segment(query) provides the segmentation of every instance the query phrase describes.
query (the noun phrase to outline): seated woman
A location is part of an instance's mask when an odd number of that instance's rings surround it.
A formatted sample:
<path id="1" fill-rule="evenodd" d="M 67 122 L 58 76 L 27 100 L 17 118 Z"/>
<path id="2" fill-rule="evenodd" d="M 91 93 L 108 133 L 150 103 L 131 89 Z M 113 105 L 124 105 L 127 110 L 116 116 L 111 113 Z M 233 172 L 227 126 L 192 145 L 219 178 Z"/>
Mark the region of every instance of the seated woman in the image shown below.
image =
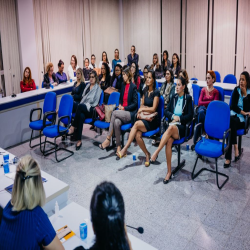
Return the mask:
<path id="1" fill-rule="evenodd" d="M 143 78 L 141 78 L 140 82 L 140 86 L 138 90 L 138 92 L 140 93 L 141 99 L 143 95 L 143 91 L 146 86 L 146 83 L 148 72 L 150 68 L 149 64 L 148 66 L 147 64 L 144 68 L 143 73 Z"/>
<path id="2" fill-rule="evenodd" d="M 128 238 L 125 222 L 125 207 L 123 197 L 120 191 L 113 183 L 109 182 L 103 182 L 96 187 L 94 191 L 91 199 L 90 210 L 93 230 L 95 234 L 95 244 L 87 250 L 100 250 L 104 249 L 115 250 L 132 250 L 131 244 Z M 85 250 L 85 248 L 81 246 L 74 249 L 77 250 Z"/>
<path id="3" fill-rule="evenodd" d="M 114 72 L 111 78 L 111 83 L 110 85 L 114 88 L 118 90 L 118 92 L 121 92 L 122 84 L 123 84 L 122 71 L 122 66 L 119 64 L 117 64 L 114 68 Z"/>
<path id="4" fill-rule="evenodd" d="M 109 66 L 110 70 L 109 71 L 113 70 L 112 69 L 112 65 L 108 59 L 108 58 L 107 54 L 104 50 L 102 54 L 102 59 L 99 63 L 99 68 L 101 68 L 103 64 L 104 63 L 105 63 Z"/>
<path id="5" fill-rule="evenodd" d="M 51 62 L 47 64 L 46 69 L 46 74 L 44 76 L 43 83 L 44 81 L 43 86 L 44 88 L 49 89 L 50 87 L 50 85 L 57 86 L 59 83 L 59 81 L 54 72 L 54 68 L 52 63 Z"/>
<path id="6" fill-rule="evenodd" d="M 74 84 L 73 88 L 72 89 L 71 95 L 72 95 L 74 100 L 72 113 L 75 113 L 80 102 L 82 98 L 83 92 L 86 86 L 85 84 L 85 80 L 83 74 L 83 72 L 81 68 L 78 68 L 76 72 L 76 80 L 77 80 Z"/>
<path id="7" fill-rule="evenodd" d="M 83 92 L 82 99 L 80 103 L 77 108 L 75 117 L 71 127 L 68 134 L 70 135 L 74 133 L 75 132 L 75 128 L 77 128 L 76 135 L 77 142 L 76 146 L 76 150 L 80 149 L 82 145 L 81 139 L 82 135 L 83 125 L 86 118 L 92 118 L 93 116 L 93 112 L 94 108 L 98 105 L 100 99 L 101 93 L 101 89 L 99 86 L 97 73 L 93 70 L 90 74 L 90 84 L 88 84 L 85 88 Z"/>
<path id="8" fill-rule="evenodd" d="M 151 163 L 157 160 L 158 155 L 164 146 L 166 145 L 166 154 L 168 173 L 162 183 L 167 184 L 171 178 L 171 165 L 172 149 L 172 145 L 174 141 L 184 137 L 185 135 L 186 124 L 192 120 L 193 116 L 193 110 L 192 99 L 190 95 L 188 94 L 188 90 L 185 78 L 179 77 L 177 81 L 176 89 L 177 93 L 171 98 L 170 102 L 164 112 L 164 114 L 168 119 L 170 121 L 169 126 L 165 133 L 163 135 L 158 148 L 154 153 L 151 158 Z"/>
<path id="9" fill-rule="evenodd" d="M 67 75 L 63 72 L 64 70 L 64 62 L 61 60 L 59 60 L 58 65 L 58 72 L 56 74 L 57 79 L 58 77 L 59 83 L 59 84 L 62 83 L 67 82 Z"/>
<path id="10" fill-rule="evenodd" d="M 112 61 L 112 69 L 115 69 L 115 67 L 117 64 L 118 63 L 122 61 L 119 59 L 119 50 L 117 49 L 115 49 L 114 54 L 114 59 Z"/>
<path id="11" fill-rule="evenodd" d="M 174 53 L 172 57 L 172 61 L 171 68 L 173 72 L 175 78 L 176 77 L 177 79 L 180 69 L 181 71 L 180 61 L 178 56 L 177 53 Z"/>
<path id="12" fill-rule="evenodd" d="M 64 248 L 57 235 L 48 217 L 42 208 L 45 203 L 46 198 L 41 176 L 40 168 L 37 162 L 30 156 L 24 156 L 19 162 L 17 168 L 12 192 L 11 199 L 5 207 L 4 209 L 0 227 L 0 250 L 19 249 L 35 249 L 39 250 L 40 248 L 47 249 L 64 249 Z"/>
<path id="13" fill-rule="evenodd" d="M 136 87 L 131 81 L 132 76 L 130 71 L 129 66 L 124 66 L 123 69 L 123 74 L 122 72 L 124 84 L 122 84 L 122 87 L 120 95 L 119 104 L 118 110 L 113 111 L 111 118 L 108 135 L 105 141 L 101 144 L 98 146 L 102 149 L 104 149 L 109 146 L 111 137 L 112 137 L 113 133 L 115 133 L 116 140 L 117 152 L 121 152 L 121 142 L 120 138 L 121 136 L 121 125 L 124 124 L 134 122 L 135 115 L 138 107 L 138 99 Z"/>
<path id="14" fill-rule="evenodd" d="M 198 104 L 197 116 L 198 122 L 204 124 L 205 121 L 206 109 L 211 101 L 218 100 L 219 100 L 219 91 L 213 87 L 213 83 L 214 84 L 216 80 L 216 76 L 214 72 L 215 71 L 208 71 L 207 74 L 206 78 L 207 82 L 207 87 L 202 88 L 199 99 Z M 204 133 L 206 132 L 203 129 Z"/>
<path id="15" fill-rule="evenodd" d="M 127 56 L 128 62 L 128 66 L 131 66 L 133 62 L 138 65 L 139 63 L 139 55 L 135 52 L 136 50 L 135 46 L 133 44 L 131 47 L 131 53 Z"/>
<path id="16" fill-rule="evenodd" d="M 193 89 L 192 84 L 193 83 L 189 82 L 189 77 L 187 71 L 185 69 L 181 69 L 179 72 L 179 76 L 185 79 L 186 81 L 186 83 L 188 88 L 189 94 L 192 98 L 193 100 Z"/>
<path id="17" fill-rule="evenodd" d="M 224 164 L 224 168 L 226 168 L 230 167 L 231 163 L 232 151 L 232 145 L 234 145 L 235 157 L 235 162 L 237 162 L 240 158 L 238 149 L 237 144 L 237 130 L 240 129 L 244 129 L 245 125 L 245 123 L 246 115 L 250 115 L 250 77 L 248 72 L 245 71 L 241 73 L 239 82 L 239 86 L 235 87 L 235 88 L 232 94 L 232 97 L 230 109 L 231 110 L 230 117 L 231 139 L 228 151 L 226 153 L 225 158 L 226 160 Z"/>
<path id="18" fill-rule="evenodd" d="M 166 49 L 163 53 L 163 58 L 162 63 L 161 67 L 162 65 L 162 71 L 165 72 L 166 72 L 166 70 L 171 68 L 171 64 L 169 58 L 168 60 L 169 56 L 168 52 Z"/>
<path id="19" fill-rule="evenodd" d="M 132 76 L 132 83 L 136 85 L 137 90 L 139 90 L 140 84 L 140 80 L 141 82 L 138 66 L 139 65 L 134 62 L 133 61 L 130 67 L 130 69 Z"/>
<path id="20" fill-rule="evenodd" d="M 142 138 L 142 133 L 145 132 L 153 130 L 160 126 L 160 121 L 158 115 L 154 118 L 151 122 L 146 120 L 139 120 L 140 115 L 138 115 L 142 112 L 155 113 L 157 110 L 159 104 L 160 92 L 156 88 L 155 72 L 151 70 L 149 70 L 147 79 L 146 83 L 147 87 L 144 90 L 140 109 L 138 111 L 137 116 L 137 120 L 132 128 L 127 142 L 123 149 L 119 152 L 117 154 L 120 158 L 125 157 L 127 152 L 128 148 L 135 138 L 138 144 L 146 156 L 145 166 L 148 167 L 150 164 L 149 159 L 150 161 L 150 154 L 148 151 Z"/>
<path id="21" fill-rule="evenodd" d="M 101 74 L 99 76 L 99 84 L 102 90 L 104 91 L 109 87 L 111 86 L 111 82 L 110 69 L 107 63 L 102 63 L 101 70 Z M 107 104 L 108 102 L 109 96 L 110 95 L 105 93 L 104 96 L 104 103 Z"/>
<path id="22" fill-rule="evenodd" d="M 92 69 L 89 64 L 89 59 L 87 58 L 85 58 L 84 62 L 84 66 L 85 65 L 83 69 L 84 77 L 86 81 L 89 81 L 89 75 L 92 70 Z"/>
<path id="23" fill-rule="evenodd" d="M 32 78 L 31 71 L 29 67 L 26 67 L 23 73 L 23 79 L 24 80 L 20 81 L 20 84 L 21 92 L 25 92 L 33 90 L 36 90 L 36 86 L 34 80 Z"/>
<path id="24" fill-rule="evenodd" d="M 74 81 L 76 80 L 76 70 L 80 67 L 77 64 L 77 59 L 75 55 L 72 55 L 71 57 L 71 61 L 69 66 L 68 67 L 68 77 L 69 81 L 71 78 L 73 82 Z"/>
<path id="25" fill-rule="evenodd" d="M 174 96 L 175 92 L 174 78 L 173 71 L 171 69 L 167 69 L 165 72 L 165 78 L 166 80 L 162 85 L 160 89 L 160 93 L 164 98 L 164 107 L 167 108 L 167 106 L 172 96 Z"/>
<path id="26" fill-rule="evenodd" d="M 153 62 L 150 68 L 151 69 L 155 71 L 156 72 L 162 72 L 162 68 L 160 64 L 159 65 L 159 60 L 158 55 L 156 52 L 153 56 L 153 61 L 151 62 Z"/>

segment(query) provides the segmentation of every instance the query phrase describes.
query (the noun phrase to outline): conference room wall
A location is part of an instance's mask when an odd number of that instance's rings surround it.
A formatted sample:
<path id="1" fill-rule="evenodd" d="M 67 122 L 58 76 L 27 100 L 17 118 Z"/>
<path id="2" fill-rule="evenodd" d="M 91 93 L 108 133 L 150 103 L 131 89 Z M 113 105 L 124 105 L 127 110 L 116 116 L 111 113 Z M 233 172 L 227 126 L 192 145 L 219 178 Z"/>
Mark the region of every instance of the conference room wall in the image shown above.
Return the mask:
<path id="1" fill-rule="evenodd" d="M 16 15 L 17 17 L 16 6 L 16 0 L 0 0 L 0 28 L 2 47 L 2 51 L 4 70 L 5 86 L 6 94 L 7 96 L 11 95 L 14 91 L 16 93 L 20 93 L 20 80 L 22 76 L 20 65 L 19 49 L 18 42 L 18 35 L 17 22 Z M 12 76 L 15 75 L 15 77 Z"/>
<path id="2" fill-rule="evenodd" d="M 160 31 L 160 0 L 150 0 L 146 1 L 142 0 L 127 0 L 123 2 L 123 7 L 124 29 L 124 51 L 127 63 L 127 56 L 130 52 L 131 45 L 135 45 L 136 51 L 139 55 L 139 65 L 141 69 L 147 64 L 152 64 L 153 54 L 157 53 L 160 59 L 161 42 Z"/>

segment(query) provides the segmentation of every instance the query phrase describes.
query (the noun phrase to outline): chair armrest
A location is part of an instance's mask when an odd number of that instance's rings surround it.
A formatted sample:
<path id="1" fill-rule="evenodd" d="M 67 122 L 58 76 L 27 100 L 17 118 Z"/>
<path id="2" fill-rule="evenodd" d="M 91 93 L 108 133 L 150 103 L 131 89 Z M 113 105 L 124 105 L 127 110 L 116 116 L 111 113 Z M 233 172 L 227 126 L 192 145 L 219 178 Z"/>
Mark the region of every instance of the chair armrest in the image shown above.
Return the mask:
<path id="1" fill-rule="evenodd" d="M 193 142 L 195 146 L 198 141 L 199 141 L 203 131 L 202 124 L 203 123 L 200 123 L 196 125 L 194 129 L 194 133 Z"/>
<path id="2" fill-rule="evenodd" d="M 195 118 L 198 114 L 198 110 L 199 106 L 195 106 L 197 107 L 194 107 L 194 116 Z"/>
<path id="3" fill-rule="evenodd" d="M 35 108 L 31 110 L 30 113 L 30 122 L 36 121 L 41 119 L 42 109 L 43 108 Z M 39 109 L 40 111 L 39 119 L 35 120 L 32 120 L 32 116 L 34 111 L 38 111 Z"/>
<path id="4" fill-rule="evenodd" d="M 58 124 L 57 129 L 59 134 L 61 135 L 65 133 L 66 131 L 67 133 L 67 131 L 71 125 L 70 122 L 70 116 L 66 115 L 68 116 L 63 116 L 58 119 Z M 61 122 L 62 118 L 63 120 L 64 118 L 68 118 L 68 123 L 67 127 L 63 130 L 59 130 L 59 126 Z"/>
<path id="5" fill-rule="evenodd" d="M 224 132 L 223 137 L 222 149 L 223 155 L 228 149 L 230 144 L 231 138 L 231 129 L 229 128 L 228 130 Z M 228 138 L 228 142 L 226 148 L 224 148 L 225 142 Z"/>
<path id="6" fill-rule="evenodd" d="M 44 114 L 43 121 L 43 128 L 47 127 L 45 126 L 49 126 L 51 125 L 46 125 L 46 121 L 48 118 L 48 116 L 52 115 L 53 116 L 52 125 L 54 125 L 56 118 L 57 114 L 56 111 L 50 111 L 52 112 L 47 112 Z"/>

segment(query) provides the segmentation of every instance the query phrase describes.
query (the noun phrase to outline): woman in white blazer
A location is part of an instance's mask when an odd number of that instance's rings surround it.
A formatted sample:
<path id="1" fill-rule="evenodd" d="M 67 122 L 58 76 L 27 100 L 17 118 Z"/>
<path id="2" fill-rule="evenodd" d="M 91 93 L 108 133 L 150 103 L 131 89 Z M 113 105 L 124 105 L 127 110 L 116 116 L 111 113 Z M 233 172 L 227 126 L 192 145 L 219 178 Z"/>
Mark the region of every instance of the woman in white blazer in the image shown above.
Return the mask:
<path id="1" fill-rule="evenodd" d="M 77 59 L 75 55 L 72 55 L 71 57 L 71 61 L 69 66 L 68 69 L 68 77 L 69 81 L 71 78 L 73 82 L 76 81 L 76 70 L 80 67 L 77 64 Z"/>

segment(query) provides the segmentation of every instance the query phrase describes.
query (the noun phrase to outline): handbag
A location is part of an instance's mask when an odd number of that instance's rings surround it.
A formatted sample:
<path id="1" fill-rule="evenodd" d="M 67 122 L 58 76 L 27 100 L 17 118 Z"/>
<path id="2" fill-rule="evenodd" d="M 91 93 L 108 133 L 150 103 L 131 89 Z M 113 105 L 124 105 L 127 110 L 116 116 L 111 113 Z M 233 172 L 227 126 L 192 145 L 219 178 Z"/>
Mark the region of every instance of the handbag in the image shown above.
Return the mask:
<path id="1" fill-rule="evenodd" d="M 104 104 L 100 105 L 98 104 L 95 108 L 95 110 L 98 115 L 100 120 L 103 121 L 105 118 L 105 109 Z"/>
<path id="2" fill-rule="evenodd" d="M 112 87 L 108 87 L 104 92 L 104 93 L 109 95 L 113 93 L 114 92 L 118 92 L 118 89 L 116 89 Z"/>
<path id="3" fill-rule="evenodd" d="M 112 113 L 116 107 L 116 105 L 114 104 L 110 105 L 104 105 L 105 109 L 105 122 L 109 122 L 108 123 L 110 122 Z"/>
<path id="4" fill-rule="evenodd" d="M 163 72 L 155 71 L 155 78 L 158 79 L 164 78 L 164 76 Z"/>
<path id="5" fill-rule="evenodd" d="M 151 113 L 143 111 L 144 112 L 140 112 L 138 116 L 138 119 L 143 120 L 145 120 L 151 122 L 158 114 L 158 112 Z"/>

